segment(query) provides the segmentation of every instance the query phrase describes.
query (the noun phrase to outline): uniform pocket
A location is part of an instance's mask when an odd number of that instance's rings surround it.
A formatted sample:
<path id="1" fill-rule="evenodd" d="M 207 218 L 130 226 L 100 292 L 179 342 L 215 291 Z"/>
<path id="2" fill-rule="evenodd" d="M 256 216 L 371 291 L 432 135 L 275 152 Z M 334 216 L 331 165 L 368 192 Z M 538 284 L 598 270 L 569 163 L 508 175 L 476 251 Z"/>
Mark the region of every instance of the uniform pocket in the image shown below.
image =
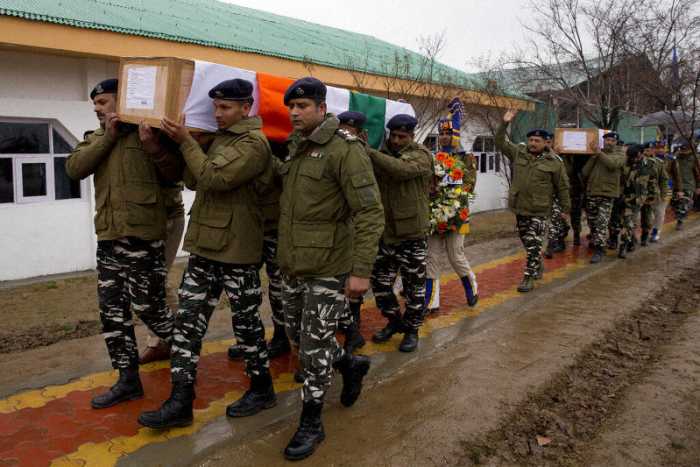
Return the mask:
<path id="1" fill-rule="evenodd" d="M 326 266 L 334 246 L 335 234 L 335 224 L 294 224 L 292 228 L 293 247 L 293 251 L 295 262 L 294 268 L 297 273 L 302 275 L 317 272 L 322 266 Z"/>
<path id="2" fill-rule="evenodd" d="M 125 197 L 127 209 L 127 223 L 131 225 L 153 225 L 156 221 L 156 204 L 158 200 L 158 188 L 156 184 L 152 187 L 146 186 L 127 186 L 125 189 Z"/>
<path id="3" fill-rule="evenodd" d="M 396 207 L 393 211 L 395 234 L 399 236 L 415 234 L 420 232 L 421 228 L 418 217 L 416 201 L 414 199 L 413 203 L 404 204 L 400 207 Z"/>
<path id="4" fill-rule="evenodd" d="M 205 249 L 216 251 L 223 249 L 228 243 L 229 237 L 229 226 L 231 222 L 232 215 L 232 211 L 211 211 L 204 214 L 200 215 L 198 220 L 199 226 L 199 233 L 197 243 L 198 246 Z"/>

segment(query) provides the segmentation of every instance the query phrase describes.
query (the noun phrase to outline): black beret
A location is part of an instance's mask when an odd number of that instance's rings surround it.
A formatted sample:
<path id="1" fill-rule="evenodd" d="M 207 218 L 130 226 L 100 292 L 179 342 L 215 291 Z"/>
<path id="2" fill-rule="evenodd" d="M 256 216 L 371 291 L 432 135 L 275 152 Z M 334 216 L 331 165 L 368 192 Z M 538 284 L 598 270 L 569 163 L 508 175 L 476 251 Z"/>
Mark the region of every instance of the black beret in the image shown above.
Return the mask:
<path id="1" fill-rule="evenodd" d="M 346 111 L 339 114 L 338 118 L 341 124 L 345 124 L 358 129 L 363 129 L 364 125 L 366 122 L 366 117 L 364 113 L 355 111 Z"/>
<path id="2" fill-rule="evenodd" d="M 118 79 L 113 78 L 102 81 L 96 85 L 93 89 L 90 94 L 90 99 L 93 100 L 97 95 L 107 93 L 116 94 L 118 89 Z"/>
<path id="3" fill-rule="evenodd" d="M 312 77 L 305 77 L 299 79 L 290 85 L 286 91 L 284 97 L 284 104 L 288 105 L 289 101 L 296 98 L 306 98 L 314 100 L 318 102 L 325 101 L 326 95 L 326 87 L 324 83 L 317 79 Z"/>
<path id="4" fill-rule="evenodd" d="M 648 141 L 642 145 L 644 149 L 648 149 L 655 148 L 656 146 L 656 141 Z"/>
<path id="5" fill-rule="evenodd" d="M 608 132 L 603 135 L 603 138 L 610 138 L 619 139 L 619 134 L 615 132 Z"/>
<path id="6" fill-rule="evenodd" d="M 388 129 L 393 131 L 396 130 L 409 132 L 413 132 L 418 123 L 415 117 L 407 114 L 397 114 L 390 119 L 386 125 Z"/>
<path id="7" fill-rule="evenodd" d="M 218 84 L 210 90 L 208 94 L 210 98 L 214 99 L 218 98 L 218 99 L 238 101 L 243 101 L 251 99 L 253 91 L 253 84 L 246 80 L 237 78 L 235 79 L 227 80 Z"/>
<path id="8" fill-rule="evenodd" d="M 534 129 L 530 131 L 526 134 L 527 139 L 528 138 L 533 137 L 540 137 L 544 139 L 548 139 L 550 137 L 550 133 L 546 130 L 542 129 Z"/>

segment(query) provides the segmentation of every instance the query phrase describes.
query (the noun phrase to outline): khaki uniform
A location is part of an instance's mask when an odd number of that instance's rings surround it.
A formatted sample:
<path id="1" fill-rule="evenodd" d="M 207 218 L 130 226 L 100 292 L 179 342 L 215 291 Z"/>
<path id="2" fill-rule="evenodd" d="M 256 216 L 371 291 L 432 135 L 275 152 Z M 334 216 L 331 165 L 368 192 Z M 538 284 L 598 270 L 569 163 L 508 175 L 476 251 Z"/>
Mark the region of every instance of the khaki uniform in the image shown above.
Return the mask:
<path id="1" fill-rule="evenodd" d="M 280 201 L 279 240 L 278 260 L 283 273 L 283 300 L 287 332 L 291 342 L 298 347 L 302 369 L 305 377 L 302 392 L 303 402 L 322 401 L 330 383 L 334 363 L 342 361 L 346 354 L 335 338 L 339 320 L 344 316 L 347 301 L 343 293 L 347 276 L 369 277 L 375 259 L 378 241 L 384 229 L 384 216 L 377 185 L 371 164 L 359 140 L 338 128 L 339 120 L 330 114 L 308 137 L 295 132 L 289 138 L 289 158 L 278 170 L 283 179 L 283 190 Z"/>
<path id="2" fill-rule="evenodd" d="M 696 189 L 700 187 L 700 162 L 695 154 L 690 154 L 685 155 L 677 154 L 671 165 L 671 175 L 673 182 L 673 188 L 674 194 L 672 203 L 677 219 L 681 222 L 685 219 L 692 204 Z M 676 195 L 676 192 L 681 192 L 683 196 Z"/>
<path id="3" fill-rule="evenodd" d="M 656 211 L 656 206 L 660 203 L 664 203 L 668 190 L 668 175 L 666 171 L 664 162 L 655 156 L 645 157 L 650 165 L 651 172 L 649 180 L 648 195 L 641 209 L 641 223 L 643 236 L 647 236 L 649 232 L 654 226 L 654 219 Z"/>

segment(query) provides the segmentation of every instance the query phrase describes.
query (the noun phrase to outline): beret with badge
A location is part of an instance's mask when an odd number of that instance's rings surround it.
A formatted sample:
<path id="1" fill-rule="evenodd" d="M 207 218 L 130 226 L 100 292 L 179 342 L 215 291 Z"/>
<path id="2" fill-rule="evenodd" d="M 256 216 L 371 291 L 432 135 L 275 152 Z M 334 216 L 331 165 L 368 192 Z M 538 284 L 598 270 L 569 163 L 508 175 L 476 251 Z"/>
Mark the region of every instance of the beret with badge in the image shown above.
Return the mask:
<path id="1" fill-rule="evenodd" d="M 94 100 L 97 95 L 102 94 L 116 94 L 118 90 L 118 79 L 113 78 L 102 81 L 96 85 L 93 89 L 90 94 L 90 99 Z"/>
<path id="2" fill-rule="evenodd" d="M 615 132 L 608 132 L 603 135 L 603 138 L 610 138 L 619 139 L 619 134 Z"/>
<path id="3" fill-rule="evenodd" d="M 415 117 L 407 114 L 397 114 L 390 119 L 387 124 L 387 128 L 391 131 L 398 131 L 413 132 L 413 131 L 417 125 L 417 121 Z"/>
<path id="4" fill-rule="evenodd" d="M 211 89 L 208 94 L 210 98 L 215 99 L 238 101 L 246 101 L 252 99 L 253 89 L 253 84 L 246 80 L 238 78 L 224 81 L 218 84 Z"/>
<path id="5" fill-rule="evenodd" d="M 350 126 L 362 130 L 366 121 L 366 117 L 364 113 L 355 111 L 347 111 L 340 113 L 337 117 L 341 124 L 345 124 Z"/>
<path id="6" fill-rule="evenodd" d="M 306 98 L 314 100 L 317 102 L 325 101 L 326 97 L 326 87 L 324 83 L 317 79 L 312 77 L 305 77 L 297 80 L 289 86 L 284 95 L 284 105 L 287 106 L 292 99 L 299 98 Z"/>
<path id="7" fill-rule="evenodd" d="M 550 138 L 550 134 L 547 130 L 541 129 L 534 129 L 530 131 L 526 134 L 527 139 L 528 138 L 533 137 L 540 137 L 544 139 L 548 139 Z"/>

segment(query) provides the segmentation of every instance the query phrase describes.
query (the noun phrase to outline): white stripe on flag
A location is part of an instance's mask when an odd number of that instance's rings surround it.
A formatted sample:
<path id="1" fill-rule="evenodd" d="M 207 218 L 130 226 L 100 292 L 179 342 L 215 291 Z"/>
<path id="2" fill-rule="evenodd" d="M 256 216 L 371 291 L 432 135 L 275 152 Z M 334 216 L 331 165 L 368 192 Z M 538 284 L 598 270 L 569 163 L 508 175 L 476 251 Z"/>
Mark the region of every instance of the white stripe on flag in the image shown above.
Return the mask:
<path id="1" fill-rule="evenodd" d="M 348 110 L 349 109 L 350 93 L 351 92 L 346 89 L 328 86 L 327 89 L 326 101 L 328 110 L 327 111 L 337 116 L 339 114 Z"/>
<path id="2" fill-rule="evenodd" d="M 385 125 L 394 116 L 400 114 L 407 114 L 415 117 L 415 112 L 413 108 L 409 103 L 390 100 L 386 100 Z"/>
<path id="3" fill-rule="evenodd" d="M 253 92 L 254 104 L 249 115 L 257 115 L 259 95 L 256 76 L 255 72 L 238 68 L 202 61 L 195 61 L 194 76 L 190 93 L 184 107 L 184 112 L 186 116 L 186 126 L 207 131 L 216 131 L 217 127 L 211 98 L 207 94 L 212 88 L 223 81 L 237 78 L 246 80 L 252 83 L 254 88 Z"/>

